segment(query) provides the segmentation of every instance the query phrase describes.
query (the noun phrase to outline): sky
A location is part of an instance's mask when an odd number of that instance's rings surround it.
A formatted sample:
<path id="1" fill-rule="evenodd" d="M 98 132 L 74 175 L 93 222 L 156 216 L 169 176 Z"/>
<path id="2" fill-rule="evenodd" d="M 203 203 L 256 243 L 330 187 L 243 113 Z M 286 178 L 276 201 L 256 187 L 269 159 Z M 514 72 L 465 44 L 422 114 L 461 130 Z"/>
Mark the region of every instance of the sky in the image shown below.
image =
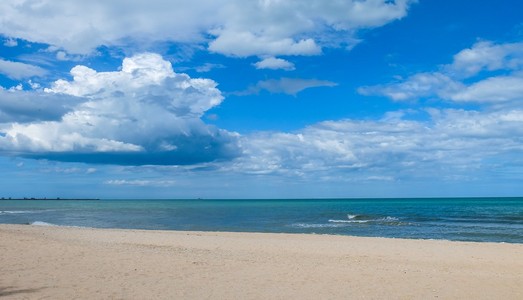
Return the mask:
<path id="1" fill-rule="evenodd" d="M 516 0 L 341 0 L 197 0 L 76 1 L 66 0 L 2 0 L 0 10 L 0 197 L 161 198 L 287 198 L 523 196 L 523 2 Z"/>

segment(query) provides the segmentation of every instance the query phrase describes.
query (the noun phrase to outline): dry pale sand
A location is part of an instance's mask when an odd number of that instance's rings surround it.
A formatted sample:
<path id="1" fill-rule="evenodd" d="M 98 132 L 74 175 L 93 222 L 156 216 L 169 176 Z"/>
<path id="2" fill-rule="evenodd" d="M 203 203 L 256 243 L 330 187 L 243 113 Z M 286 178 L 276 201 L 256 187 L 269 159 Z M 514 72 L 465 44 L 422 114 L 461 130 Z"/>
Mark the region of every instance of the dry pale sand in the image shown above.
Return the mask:
<path id="1" fill-rule="evenodd" d="M 341 236 L 273 234 L 116 230 L 109 230 L 13 225 L 0 225 L 0 298 L 4 299 L 431 299 L 523 299 L 523 244 L 469 243 L 438 241 L 347 237 Z"/>

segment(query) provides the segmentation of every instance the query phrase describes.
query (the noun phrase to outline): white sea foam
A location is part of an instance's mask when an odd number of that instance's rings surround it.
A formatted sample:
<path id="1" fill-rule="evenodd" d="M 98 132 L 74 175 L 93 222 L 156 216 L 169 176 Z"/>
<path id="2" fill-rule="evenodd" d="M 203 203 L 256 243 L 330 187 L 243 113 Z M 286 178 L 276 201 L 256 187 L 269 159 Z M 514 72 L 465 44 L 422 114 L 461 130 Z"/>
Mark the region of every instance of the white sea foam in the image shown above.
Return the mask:
<path id="1" fill-rule="evenodd" d="M 298 223 L 294 223 L 296 224 L 292 224 L 291 227 L 302 228 L 331 228 L 340 227 L 344 225 L 342 224 L 324 224 Z"/>
<path id="2" fill-rule="evenodd" d="M 55 224 L 54 224 L 41 221 L 35 221 L 31 223 L 30 224 L 30 225 L 37 226 L 60 226 Z"/>
<path id="3" fill-rule="evenodd" d="M 348 219 L 348 220 L 329 219 L 328 222 L 333 223 L 365 223 L 374 222 L 378 223 L 395 222 L 399 221 L 399 219 L 395 217 L 391 217 L 389 216 L 382 218 L 371 219 L 363 220 L 355 220 L 355 218 L 361 217 L 358 215 L 347 215 Z"/>
<path id="4" fill-rule="evenodd" d="M 329 219 L 328 222 L 333 223 L 367 223 L 372 220 L 341 220 Z"/>
<path id="5" fill-rule="evenodd" d="M 393 217 L 387 216 L 387 217 L 379 219 L 376 221 L 383 222 L 395 222 L 399 221 L 399 219 L 395 217 Z"/>
<path id="6" fill-rule="evenodd" d="M 40 226 L 55 227 L 59 227 L 76 228 L 97 228 L 95 227 L 80 226 L 64 225 L 60 225 L 46 222 L 42 221 L 35 221 L 28 224 L 34 226 Z"/>
<path id="7" fill-rule="evenodd" d="M 398 218 L 394 217 L 387 216 L 387 217 L 380 218 L 360 219 L 364 217 L 360 215 L 355 215 L 347 214 L 347 220 L 331 219 L 328 220 L 328 223 L 296 223 L 291 225 L 291 227 L 302 228 L 330 228 L 343 227 L 350 226 L 350 224 L 381 223 L 389 223 L 398 222 L 399 220 Z"/>
<path id="8" fill-rule="evenodd" d="M 21 214 L 34 213 L 37 211 L 0 211 L 0 214 Z"/>

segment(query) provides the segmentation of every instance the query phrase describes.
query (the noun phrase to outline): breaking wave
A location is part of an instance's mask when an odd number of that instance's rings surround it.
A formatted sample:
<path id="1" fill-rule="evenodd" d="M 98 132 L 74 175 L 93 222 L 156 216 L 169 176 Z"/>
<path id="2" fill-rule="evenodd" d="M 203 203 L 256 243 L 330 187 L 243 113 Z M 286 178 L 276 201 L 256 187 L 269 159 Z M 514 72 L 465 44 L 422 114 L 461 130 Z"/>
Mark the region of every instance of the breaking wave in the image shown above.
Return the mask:
<path id="1" fill-rule="evenodd" d="M 348 214 L 346 219 L 328 219 L 326 223 L 295 223 L 289 226 L 296 228 L 330 228 L 347 227 L 352 225 L 361 224 L 371 224 L 391 226 L 403 225 L 404 223 L 400 222 L 400 219 L 396 217 L 386 216 L 376 216 L 356 215 Z"/>
<path id="2" fill-rule="evenodd" d="M 368 223 L 372 222 L 377 223 L 394 223 L 399 221 L 399 219 L 395 217 L 388 216 L 384 217 L 377 217 L 361 215 L 354 215 L 348 214 L 346 220 L 342 219 L 341 220 L 337 219 L 329 219 L 328 222 L 333 223 Z"/>
<path id="3" fill-rule="evenodd" d="M 305 223 L 295 223 L 291 225 L 291 227 L 300 228 L 328 228 L 343 227 L 343 224 L 323 224 Z"/>
<path id="4" fill-rule="evenodd" d="M 54 224 L 41 221 L 36 221 L 29 223 L 29 225 L 36 226 L 60 226 L 55 224 Z"/>

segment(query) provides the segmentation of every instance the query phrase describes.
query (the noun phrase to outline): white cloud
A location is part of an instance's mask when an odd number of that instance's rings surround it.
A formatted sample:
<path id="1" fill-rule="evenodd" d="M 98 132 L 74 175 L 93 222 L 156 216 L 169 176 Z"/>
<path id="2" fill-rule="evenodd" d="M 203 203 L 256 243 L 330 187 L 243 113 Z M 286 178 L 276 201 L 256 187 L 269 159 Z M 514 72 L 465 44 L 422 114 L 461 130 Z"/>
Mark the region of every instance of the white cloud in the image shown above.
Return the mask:
<path id="1" fill-rule="evenodd" d="M 523 76 L 499 76 L 495 77 L 492 77 L 475 83 L 457 92 L 450 96 L 451 100 L 458 101 L 489 102 L 493 103 L 500 102 L 506 102 L 516 100 L 523 101 Z"/>
<path id="2" fill-rule="evenodd" d="M 503 70 L 517 70 L 523 68 L 523 43 L 515 43 L 497 44 L 487 41 L 483 41 L 475 44 L 469 49 L 464 49 L 454 56 L 454 60 L 452 64 L 446 68 L 450 71 L 466 77 L 473 76 L 484 70 L 488 71 Z"/>
<path id="3" fill-rule="evenodd" d="M 174 186 L 178 183 L 177 182 L 173 180 L 124 180 L 118 179 L 120 180 L 109 180 L 105 181 L 105 184 L 111 185 L 124 186 L 130 186 L 147 187 L 145 186 L 154 187 L 170 187 Z"/>
<path id="4" fill-rule="evenodd" d="M 45 168 L 41 170 L 42 172 L 47 173 L 54 173 L 73 174 L 89 174 L 94 173 L 93 168 L 83 169 L 85 168 L 71 167 L 66 168 L 60 167 L 53 167 L 51 168 Z"/>
<path id="5" fill-rule="evenodd" d="M 263 90 L 269 91 L 271 93 L 282 93 L 290 95 L 295 95 L 302 91 L 306 89 L 318 87 L 333 87 L 337 85 L 336 83 L 330 81 L 311 79 L 287 78 L 283 78 L 279 79 L 272 79 L 260 81 L 255 85 L 249 88 L 245 91 L 238 92 L 232 93 L 240 96 L 247 95 L 256 94 Z"/>
<path id="6" fill-rule="evenodd" d="M 68 60 L 67 57 L 67 53 L 63 51 L 58 51 L 56 54 L 56 59 L 59 60 L 64 61 Z"/>
<path id="7" fill-rule="evenodd" d="M 256 1 L 230 0 L 202 0 L 195 2 L 190 2 L 179 0 L 168 2 L 157 0 L 126 1 L 122 0 L 106 1 L 101 0 L 83 1 L 50 0 L 28 1 L 4 0 L 0 4 L 0 21 L 3 25 L 0 30 L 1 34 L 34 42 L 44 43 L 61 48 L 70 53 L 77 54 L 88 54 L 100 45 L 113 46 L 129 44 L 140 45 L 160 41 L 199 43 L 209 43 L 209 49 L 218 53 L 235 56 L 268 55 L 310 55 L 319 54 L 323 46 L 338 46 L 340 42 L 349 48 L 358 29 L 378 27 L 406 16 L 409 6 L 416 0 L 370 0 L 324 1 L 320 0 Z M 324 32 L 335 33 L 329 40 L 322 38 Z"/>
<path id="8" fill-rule="evenodd" d="M 200 117 L 204 112 L 213 107 L 220 104 L 223 99 L 220 92 L 216 87 L 217 83 L 209 79 L 192 79 L 188 75 L 175 73 L 170 63 L 157 54 L 144 53 L 123 60 L 121 71 L 115 72 L 98 72 L 85 66 L 76 66 L 70 71 L 74 81 L 59 80 L 54 83 L 52 87 L 44 90 L 50 93 L 58 93 L 100 100 L 126 98 L 130 96 L 143 102 L 160 105 L 182 116 Z"/>
<path id="9" fill-rule="evenodd" d="M 8 91 L 13 92 L 17 91 L 21 91 L 23 90 L 23 86 L 20 82 L 19 84 L 8 89 Z"/>
<path id="10" fill-rule="evenodd" d="M 14 47 L 18 46 L 18 43 L 16 39 L 10 38 L 8 38 L 5 40 L 3 45 L 7 47 Z"/>
<path id="11" fill-rule="evenodd" d="M 462 50 L 454 56 L 454 60 L 452 64 L 441 66 L 440 71 L 420 73 L 413 75 L 402 81 L 383 85 L 360 87 L 357 92 L 364 95 L 383 95 L 397 101 L 408 100 L 413 100 L 430 97 L 437 97 L 446 101 L 487 103 L 491 104 L 510 103 L 519 107 L 523 98 L 523 43 L 494 44 L 490 42 L 479 42 L 469 49 Z"/>
<path id="12" fill-rule="evenodd" d="M 10 61 L 6 60 L 0 58 L 0 73 L 5 75 L 10 78 L 19 80 L 26 78 L 43 76 L 47 74 L 46 70 L 37 66 L 32 65 L 23 63 Z"/>
<path id="13" fill-rule="evenodd" d="M 28 80 L 28 82 L 27 82 L 31 88 L 31 89 L 36 90 L 40 89 L 41 87 L 41 85 L 39 83 L 35 82 L 31 81 L 33 80 Z"/>
<path id="14" fill-rule="evenodd" d="M 415 1 L 401 0 L 393 2 L 380 0 L 350 1 L 291 0 L 289 1 L 229 1 L 229 5 L 225 7 L 225 17 L 219 27 L 211 32 L 217 38 L 209 44 L 211 50 L 229 55 L 241 56 L 256 55 L 311 55 L 320 54 L 322 45 L 336 46 L 337 41 L 351 42 L 355 39 L 350 39 L 358 29 L 377 27 L 406 16 L 409 5 Z M 336 33 L 331 39 L 327 40 L 319 37 L 325 32 L 332 32 Z M 340 40 L 339 36 L 345 37 Z"/>
<path id="15" fill-rule="evenodd" d="M 84 101 L 65 114 L 57 121 L 36 122 L 28 124 L 13 123 L 1 129 L 0 146 L 4 151 L 15 151 L 29 157 L 40 157 L 58 160 L 122 164 L 188 164 L 234 157 L 236 153 L 235 135 L 204 124 L 200 118 L 207 110 L 220 104 L 223 98 L 214 81 L 207 79 L 194 79 L 185 74 L 179 74 L 174 72 L 170 63 L 155 54 L 145 53 L 124 59 L 120 72 L 99 72 L 84 66 L 76 66 L 71 71 L 72 81 L 58 80 L 49 88 L 44 91 L 49 95 L 65 95 L 84 99 Z"/>
<path id="16" fill-rule="evenodd" d="M 436 95 L 446 99 L 456 91 L 458 91 L 463 88 L 462 84 L 441 73 L 435 72 L 437 73 L 422 73 L 416 74 L 410 77 L 405 81 L 394 84 L 383 85 L 367 87 L 362 87 L 358 89 L 358 93 L 365 95 L 379 94 L 384 95 L 396 101 L 401 101 Z"/>
<path id="17" fill-rule="evenodd" d="M 393 117 L 389 115 L 380 120 L 347 120 L 322 122 L 292 133 L 270 132 L 263 132 L 243 137 L 244 154 L 230 165 L 230 170 L 251 174 L 273 174 L 319 180 L 324 176 L 366 181 L 370 177 L 377 176 L 391 180 L 431 178 L 435 173 L 450 178 L 457 175 L 472 178 L 478 172 L 490 172 L 490 176 L 498 176 L 502 170 L 498 169 L 492 174 L 493 166 L 511 165 L 511 155 L 519 155 L 523 150 L 523 110 L 515 110 L 484 112 L 459 110 L 440 110 L 432 109 L 428 120 L 408 120 L 411 114 L 420 112 L 396 112 Z"/>
<path id="18" fill-rule="evenodd" d="M 196 72 L 201 73 L 209 72 L 210 71 L 214 69 L 218 69 L 225 68 L 225 66 L 221 64 L 206 63 L 202 65 L 195 68 Z"/>
<path id="19" fill-rule="evenodd" d="M 9 0 L 0 2 L 0 20 L 4 25 L 0 32 L 6 35 L 34 42 L 44 43 L 64 49 L 68 52 L 76 54 L 88 54 L 101 45 L 124 45 L 128 39 L 144 42 L 169 40 L 182 42 L 203 41 L 200 33 L 213 26 L 216 22 L 216 10 L 223 5 L 223 1 L 207 0 L 195 2 L 180 1 L 176 2 L 154 1 L 135 1 L 131 2 L 123 0 L 106 1 L 100 0 L 84 1 L 49 0 L 20 2 L 13 0 Z"/>
<path id="20" fill-rule="evenodd" d="M 278 58 L 272 57 L 268 57 L 254 64 L 257 69 L 270 69 L 275 70 L 279 69 L 288 70 L 286 71 L 294 70 L 295 68 L 294 64 L 286 60 Z"/>
<path id="21" fill-rule="evenodd" d="M 290 38 L 272 39 L 272 37 L 258 36 L 250 32 L 221 32 L 217 38 L 209 44 L 209 50 L 219 53 L 232 56 L 244 57 L 254 55 L 316 55 L 321 54 L 321 47 L 312 39 L 304 39 L 297 41 Z"/>
<path id="22" fill-rule="evenodd" d="M 86 99 L 59 94 L 54 94 L 44 93 L 40 91 L 28 91 L 6 90 L 0 89 L 0 124 L 13 122 L 24 123 L 39 121 L 56 121 L 60 120 L 62 116 L 68 112 L 72 111 L 75 106 L 82 102 L 86 101 Z"/>
<path id="23" fill-rule="evenodd" d="M 57 49 L 48 49 L 48 52 L 56 52 L 55 56 L 57 60 L 62 61 L 81 61 L 83 57 L 84 56 L 78 55 L 71 55 L 67 53 L 64 51 L 57 51 Z"/>

